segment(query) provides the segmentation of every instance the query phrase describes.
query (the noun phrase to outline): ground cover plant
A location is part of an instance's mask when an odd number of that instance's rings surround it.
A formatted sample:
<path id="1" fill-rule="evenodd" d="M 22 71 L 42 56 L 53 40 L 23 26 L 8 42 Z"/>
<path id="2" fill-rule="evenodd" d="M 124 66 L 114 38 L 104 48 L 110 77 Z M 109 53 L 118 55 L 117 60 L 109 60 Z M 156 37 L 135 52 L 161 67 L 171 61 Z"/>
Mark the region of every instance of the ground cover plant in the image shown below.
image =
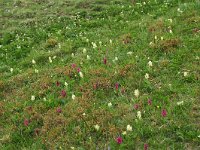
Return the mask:
<path id="1" fill-rule="evenodd" d="M 59 149 L 68 150 L 72 149 L 79 150 L 97 149 L 126 150 L 142 149 L 163 150 L 173 149 L 180 150 L 200 149 L 200 35 L 200 2 L 196 0 L 0 0 L 1 17 L 0 46 L 0 149 Z"/>

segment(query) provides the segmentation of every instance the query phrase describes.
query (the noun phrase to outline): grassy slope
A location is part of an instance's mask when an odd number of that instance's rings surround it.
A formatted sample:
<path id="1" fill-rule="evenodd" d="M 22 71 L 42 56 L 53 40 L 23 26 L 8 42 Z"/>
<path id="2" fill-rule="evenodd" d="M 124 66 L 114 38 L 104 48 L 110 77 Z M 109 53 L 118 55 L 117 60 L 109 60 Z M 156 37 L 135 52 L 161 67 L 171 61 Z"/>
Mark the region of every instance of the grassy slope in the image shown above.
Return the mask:
<path id="1" fill-rule="evenodd" d="M 68 149 L 72 147 L 83 149 L 91 149 L 107 147 L 108 145 L 113 149 L 142 149 L 144 143 L 148 143 L 150 149 L 198 149 L 199 145 L 200 125 L 199 107 L 200 95 L 199 81 L 200 75 L 199 61 L 200 53 L 200 39 L 199 35 L 200 17 L 199 13 L 200 5 L 198 1 L 171 0 L 167 2 L 150 0 L 145 4 L 127 0 L 90 0 L 86 1 L 82 0 L 71 1 L 65 0 L 24 0 L 8 1 L 2 0 L 0 4 L 1 10 L 0 73 L 0 145 L 1 149 L 25 148 L 30 149 Z M 76 70 L 71 67 L 74 62 L 84 74 L 84 78 L 80 78 Z M 133 131 L 122 135 L 129 123 L 133 127 Z M 115 141 L 117 136 L 122 136 L 124 142 L 119 146 Z M 139 99 L 134 96 L 134 89 L 139 89 L 140 93 Z M 162 118 L 161 113 L 163 109 L 167 109 L 167 116 Z M 67 96 L 63 98 L 60 94 L 63 89 L 67 92 Z M 27 127 L 23 125 L 24 119 L 28 119 L 30 123 Z M 138 120 L 137 111 L 142 111 L 142 119 Z M 94 127 L 97 123 L 100 127 L 99 131 L 95 131 Z M 62 108 L 61 114 L 56 112 L 56 108 Z M 97 48 L 93 48 L 91 42 L 97 43 Z M 147 81 L 144 76 L 147 72 L 150 77 Z M 76 94 L 76 100 L 72 100 L 71 94 Z M 177 106 L 178 101 L 184 101 L 183 105 Z M 115 83 L 119 83 L 119 90 L 115 89 Z M 31 95 L 35 95 L 36 99 L 31 102 Z M 153 61 L 153 67 L 148 66 L 149 61 Z M 136 104 L 140 105 L 138 110 L 133 109 Z M 107 65 L 103 63 L 103 58 L 107 58 Z M 152 99 L 152 105 L 148 105 L 148 99 Z M 108 102 L 112 102 L 112 108 L 108 107 Z M 35 65 L 31 64 L 33 59 L 37 61 Z M 90 60 L 86 59 L 86 55 L 91 56 Z M 184 77 L 184 72 L 188 72 L 188 76 Z M 49 56 L 54 62 L 49 63 Z M 68 82 L 68 87 L 65 87 L 64 82 Z M 39 70 L 39 73 L 35 73 L 35 69 Z M 14 72 L 9 72 L 12 67 Z M 61 85 L 56 85 L 57 80 Z M 126 54 L 132 51 L 132 55 Z M 87 52 L 83 53 L 85 47 Z M 112 60 L 118 57 L 117 61 Z M 74 58 L 70 55 L 74 53 Z"/>

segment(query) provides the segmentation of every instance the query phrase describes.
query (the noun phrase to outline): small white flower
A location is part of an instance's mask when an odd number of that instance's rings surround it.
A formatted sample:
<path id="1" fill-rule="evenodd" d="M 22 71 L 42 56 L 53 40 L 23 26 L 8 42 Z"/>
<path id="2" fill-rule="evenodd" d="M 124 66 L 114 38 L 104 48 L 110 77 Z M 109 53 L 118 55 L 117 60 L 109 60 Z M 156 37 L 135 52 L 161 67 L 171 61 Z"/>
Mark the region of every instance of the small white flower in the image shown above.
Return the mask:
<path id="1" fill-rule="evenodd" d="M 112 103 L 110 101 L 108 104 L 108 107 L 112 107 Z"/>
<path id="2" fill-rule="evenodd" d="M 171 29 L 168 31 L 172 34 L 173 33 Z"/>
<path id="3" fill-rule="evenodd" d="M 200 138 L 200 135 L 197 137 Z"/>
<path id="4" fill-rule="evenodd" d="M 53 59 L 56 59 L 57 56 L 53 56 Z"/>
<path id="5" fill-rule="evenodd" d="M 157 40 L 157 36 L 155 35 L 154 39 Z"/>
<path id="6" fill-rule="evenodd" d="M 75 54 L 73 53 L 71 55 L 73 59 L 75 56 Z"/>
<path id="7" fill-rule="evenodd" d="M 164 39 L 161 35 L 161 40 L 163 40 Z"/>
<path id="8" fill-rule="evenodd" d="M 94 49 L 98 47 L 97 46 L 96 43 L 92 42 L 92 45 Z"/>
<path id="9" fill-rule="evenodd" d="M 188 72 L 184 72 L 184 77 L 188 76 Z"/>
<path id="10" fill-rule="evenodd" d="M 98 131 L 100 127 L 97 123 L 95 126 L 94 124 L 94 128 Z"/>
<path id="11" fill-rule="evenodd" d="M 73 147 L 69 147 L 73 150 L 76 148 Z"/>
<path id="12" fill-rule="evenodd" d="M 134 95 L 137 97 L 139 97 L 139 90 L 137 89 L 134 91 Z"/>
<path id="13" fill-rule="evenodd" d="M 99 43 L 100 47 L 102 44 L 102 42 L 100 40 Z"/>
<path id="14" fill-rule="evenodd" d="M 85 116 L 87 114 L 84 113 L 81 115 Z"/>
<path id="15" fill-rule="evenodd" d="M 89 55 L 87 55 L 87 60 L 90 60 L 91 59 Z"/>
<path id="16" fill-rule="evenodd" d="M 46 101 L 48 100 L 44 97 L 43 100 Z"/>
<path id="17" fill-rule="evenodd" d="M 83 48 L 83 53 L 85 54 L 87 52 L 86 48 Z"/>
<path id="18" fill-rule="evenodd" d="M 178 103 L 177 101 L 177 105 L 183 105 L 184 102 L 183 101 L 179 101 Z"/>
<path id="19" fill-rule="evenodd" d="M 33 101 L 35 100 L 35 96 L 33 94 L 31 97 L 32 102 Z"/>
<path id="20" fill-rule="evenodd" d="M 123 133 L 122 131 L 122 135 L 126 135 L 127 133 L 125 130 Z"/>
<path id="21" fill-rule="evenodd" d="M 73 101 L 76 97 L 73 93 L 72 96 Z"/>
<path id="22" fill-rule="evenodd" d="M 10 68 L 10 72 L 12 73 L 13 72 L 13 68 Z"/>
<path id="23" fill-rule="evenodd" d="M 39 73 L 39 70 L 35 69 L 35 73 Z"/>
<path id="24" fill-rule="evenodd" d="M 79 72 L 80 77 L 83 78 L 83 73 L 81 72 Z"/>
<path id="25" fill-rule="evenodd" d="M 115 61 L 119 60 L 118 59 L 118 57 L 115 57 Z"/>
<path id="26" fill-rule="evenodd" d="M 137 115 L 138 119 L 141 119 L 141 112 L 139 111 L 138 110 Z"/>
<path id="27" fill-rule="evenodd" d="M 131 51 L 127 52 L 127 55 L 132 55 L 133 53 L 134 52 Z"/>
<path id="28" fill-rule="evenodd" d="M 112 44 L 112 40 L 110 38 L 110 44 Z"/>
<path id="29" fill-rule="evenodd" d="M 152 61 L 149 61 L 148 64 L 149 67 L 152 67 L 153 65 Z"/>
<path id="30" fill-rule="evenodd" d="M 168 21 L 172 23 L 173 20 L 172 19 L 168 19 Z"/>
<path id="31" fill-rule="evenodd" d="M 32 60 L 32 64 L 36 64 L 36 62 L 33 58 Z"/>
<path id="32" fill-rule="evenodd" d="M 127 125 L 127 131 L 132 131 L 132 126 L 131 125 Z"/>
<path id="33" fill-rule="evenodd" d="M 149 74 L 147 72 L 145 75 L 145 79 L 149 79 Z"/>
<path id="34" fill-rule="evenodd" d="M 49 58 L 49 62 L 52 63 L 52 60 L 50 56 Z"/>
<path id="35" fill-rule="evenodd" d="M 150 42 L 149 45 L 152 46 L 153 44 L 153 42 Z"/>
<path id="36" fill-rule="evenodd" d="M 66 81 L 64 84 L 67 88 L 68 84 Z"/>

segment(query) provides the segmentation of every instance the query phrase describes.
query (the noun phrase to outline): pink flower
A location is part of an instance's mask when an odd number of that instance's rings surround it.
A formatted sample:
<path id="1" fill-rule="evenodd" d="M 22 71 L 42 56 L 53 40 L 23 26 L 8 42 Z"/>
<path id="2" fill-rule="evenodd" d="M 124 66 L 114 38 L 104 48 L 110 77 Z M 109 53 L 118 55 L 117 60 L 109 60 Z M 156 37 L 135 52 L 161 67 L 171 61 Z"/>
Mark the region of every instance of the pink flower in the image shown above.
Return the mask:
<path id="1" fill-rule="evenodd" d="M 106 63 L 107 65 L 107 59 L 105 57 L 103 61 L 105 65 Z"/>
<path id="2" fill-rule="evenodd" d="M 64 97 L 66 96 L 66 91 L 62 90 L 61 92 L 61 96 Z"/>
<path id="3" fill-rule="evenodd" d="M 118 90 L 119 88 L 119 84 L 117 82 L 115 85 L 115 89 Z"/>
<path id="4" fill-rule="evenodd" d="M 77 69 L 78 73 L 82 70 L 80 68 Z"/>
<path id="5" fill-rule="evenodd" d="M 117 143 L 120 144 L 121 144 L 123 140 L 122 141 L 122 137 L 117 137 L 116 140 Z"/>
<path id="6" fill-rule="evenodd" d="M 136 110 L 140 107 L 139 106 L 138 104 L 135 104 L 134 107 Z"/>
<path id="7" fill-rule="evenodd" d="M 29 125 L 29 120 L 27 119 L 24 120 L 24 125 L 27 126 Z"/>
<path id="8" fill-rule="evenodd" d="M 76 68 L 76 64 L 72 64 L 72 67 L 73 69 Z"/>
<path id="9" fill-rule="evenodd" d="M 60 86 L 60 82 L 58 80 L 56 83 L 56 86 Z"/>
<path id="10" fill-rule="evenodd" d="M 62 111 L 60 107 L 58 107 L 56 111 L 58 112 L 56 113 L 61 113 Z"/>
<path id="11" fill-rule="evenodd" d="M 150 99 L 148 99 L 148 105 L 152 105 L 152 100 Z"/>
<path id="12" fill-rule="evenodd" d="M 144 150 L 148 150 L 148 144 L 146 142 L 144 145 Z"/>
<path id="13" fill-rule="evenodd" d="M 167 112 L 166 109 L 163 109 L 162 112 L 162 116 L 165 117 L 167 116 Z"/>

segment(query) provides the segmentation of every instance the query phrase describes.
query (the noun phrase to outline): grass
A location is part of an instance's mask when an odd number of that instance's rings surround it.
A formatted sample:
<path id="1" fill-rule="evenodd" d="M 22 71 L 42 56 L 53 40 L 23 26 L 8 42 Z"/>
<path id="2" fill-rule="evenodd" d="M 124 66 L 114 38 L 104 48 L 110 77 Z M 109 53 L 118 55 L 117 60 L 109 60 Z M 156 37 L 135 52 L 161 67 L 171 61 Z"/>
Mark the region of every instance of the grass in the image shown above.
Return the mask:
<path id="1" fill-rule="evenodd" d="M 199 66 L 200 48 L 200 17 L 199 13 L 200 3 L 196 0 L 167 0 L 163 1 L 157 0 L 140 1 L 136 0 L 114 0 L 110 1 L 104 0 L 55 0 L 1 0 L 0 5 L 1 17 L 0 48 L 0 149 L 76 149 L 80 150 L 95 149 L 171 149 L 200 149 L 200 143 L 200 87 L 200 70 Z"/>

